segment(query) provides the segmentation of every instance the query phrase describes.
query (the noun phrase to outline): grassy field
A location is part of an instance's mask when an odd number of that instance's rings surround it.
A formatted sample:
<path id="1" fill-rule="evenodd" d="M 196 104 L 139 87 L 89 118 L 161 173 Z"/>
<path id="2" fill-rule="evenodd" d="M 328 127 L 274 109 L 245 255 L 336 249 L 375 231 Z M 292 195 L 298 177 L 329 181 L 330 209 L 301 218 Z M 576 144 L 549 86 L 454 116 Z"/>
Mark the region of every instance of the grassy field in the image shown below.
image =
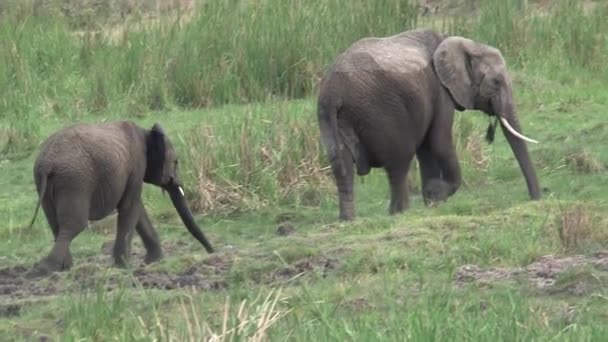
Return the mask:
<path id="1" fill-rule="evenodd" d="M 476 12 L 465 17 L 419 16 L 406 0 L 334 2 L 269 1 L 213 2 L 194 14 L 167 14 L 159 18 L 130 16 L 123 20 L 106 18 L 91 29 L 77 13 L 28 6 L 26 1 L 0 9 L 0 219 L 0 340 L 190 341 L 277 340 L 313 341 L 338 340 L 406 340 L 605 341 L 608 337 L 608 122 L 608 36 L 607 7 L 599 2 L 584 2 L 594 10 L 585 12 L 574 1 L 564 0 L 547 9 L 538 2 L 483 0 Z M 543 201 L 529 202 L 524 180 L 504 138 L 499 135 L 492 146 L 485 143 L 486 116 L 472 111 L 457 114 L 456 137 L 465 185 L 447 202 L 431 208 L 422 205 L 416 168 L 411 171 L 412 207 L 404 215 L 388 216 L 388 184 L 380 169 L 356 182 L 357 219 L 347 224 L 337 221 L 337 200 L 317 131 L 314 95 L 319 74 L 334 55 L 360 36 L 390 34 L 418 26 L 433 26 L 495 45 L 503 50 L 512 71 L 520 116 L 526 134 L 541 143 L 529 146 L 543 190 Z M 114 218 L 94 223 L 73 242 L 74 269 L 34 281 L 20 276 L 50 249 L 52 237 L 43 215 L 27 230 L 37 200 L 31 170 L 39 143 L 54 130 L 76 121 L 94 122 L 126 118 L 147 126 L 161 122 L 181 153 L 187 196 L 201 226 L 218 251 L 210 256 L 184 230 L 168 199 L 152 186 L 145 188 L 145 203 L 162 239 L 166 258 L 158 263 L 142 267 L 143 249 L 137 239 L 129 270 L 114 269 L 104 244 L 114 239 Z"/>

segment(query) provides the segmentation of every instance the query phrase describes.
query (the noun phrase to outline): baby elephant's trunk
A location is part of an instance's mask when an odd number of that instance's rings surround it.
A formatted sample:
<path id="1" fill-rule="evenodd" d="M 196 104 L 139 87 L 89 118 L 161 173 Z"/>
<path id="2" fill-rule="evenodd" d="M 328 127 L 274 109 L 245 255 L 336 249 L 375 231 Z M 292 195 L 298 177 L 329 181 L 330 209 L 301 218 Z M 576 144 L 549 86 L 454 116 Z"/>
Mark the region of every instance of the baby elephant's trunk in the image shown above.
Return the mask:
<path id="1" fill-rule="evenodd" d="M 177 185 L 173 184 L 165 188 L 169 194 L 172 202 L 180 217 L 182 221 L 188 230 L 204 247 L 208 253 L 213 253 L 214 251 L 210 243 L 205 236 L 196 223 L 188 207 L 181 187 Z"/>

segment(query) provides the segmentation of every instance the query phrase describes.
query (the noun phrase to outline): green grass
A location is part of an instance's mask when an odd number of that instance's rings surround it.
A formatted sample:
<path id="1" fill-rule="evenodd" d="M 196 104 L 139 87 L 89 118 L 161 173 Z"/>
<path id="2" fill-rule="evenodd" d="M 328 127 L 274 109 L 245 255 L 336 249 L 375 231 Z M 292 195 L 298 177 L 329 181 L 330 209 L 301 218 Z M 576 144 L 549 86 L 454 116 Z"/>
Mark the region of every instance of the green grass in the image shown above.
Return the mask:
<path id="1" fill-rule="evenodd" d="M 133 340 L 153 338 L 196 339 L 222 333 L 226 297 L 230 298 L 227 327 L 235 327 L 240 303 L 246 299 L 247 317 L 257 323 L 241 333 L 250 337 L 266 307 L 260 306 L 272 288 L 284 288 L 274 310 L 282 315 L 268 330 L 268 336 L 280 340 L 289 335 L 295 340 L 326 339 L 400 340 L 404 335 L 413 340 L 430 339 L 485 340 L 492 338 L 507 340 L 572 340 L 602 340 L 606 333 L 605 275 L 598 270 L 580 273 L 580 279 L 593 285 L 591 292 L 576 296 L 562 289 L 567 278 L 550 291 L 536 291 L 527 282 L 458 287 L 453 284 L 455 269 L 464 264 L 475 264 L 485 267 L 520 267 L 550 253 L 560 256 L 598 251 L 608 246 L 608 223 L 603 215 L 608 207 L 604 189 L 607 174 L 569 164 L 563 156 L 585 150 L 581 160 L 606 165 L 608 156 L 598 141 L 608 136 L 601 115 L 608 107 L 599 82 L 589 81 L 577 88 L 560 87 L 558 82 L 517 71 L 520 112 L 528 134 L 542 141 L 531 149 L 543 187 L 550 189 L 541 202 L 528 202 L 524 183 L 504 138 L 499 137 L 493 146 L 483 146 L 483 155 L 488 158 L 486 168 L 477 168 L 464 143 L 460 148 L 467 185 L 446 203 L 434 208 L 425 208 L 418 194 L 412 196 L 412 208 L 402 216 L 387 216 L 388 193 L 384 175 L 379 170 L 357 183 L 357 206 L 359 218 L 354 223 L 338 223 L 335 197 L 328 176 L 319 176 L 320 187 L 314 201 L 280 199 L 275 202 L 260 189 L 246 195 L 230 210 L 211 211 L 198 219 L 219 251 L 210 257 L 188 236 L 160 191 L 148 186 L 145 200 L 161 235 L 171 250 L 163 262 L 147 267 L 148 272 L 179 274 L 194 266 L 206 281 L 228 285 L 227 289 L 191 293 L 187 290 L 169 291 L 123 287 L 121 291 L 108 293 L 91 285 L 83 285 L 79 274 L 91 274 L 84 280 L 98 282 L 101 287 L 109 276 L 129 280 L 129 272 L 112 269 L 109 258 L 97 260 L 102 242 L 113 239 L 113 227 L 84 231 L 73 244 L 76 267 L 59 281 L 63 286 L 85 286 L 80 292 L 48 297 L 15 300 L 22 305 L 21 316 L 0 319 L 0 331 L 15 337 L 62 334 L 68 340 L 94 336 L 101 340 L 112 338 Z M 33 231 L 24 230 L 35 206 L 35 193 L 31 177 L 32 156 L 18 161 L 3 163 L 0 205 L 8 223 L 1 232 L 4 241 L 0 260 L 7 265 L 32 264 L 50 248 L 51 235 L 43 219 L 38 220 Z M 270 118 L 280 112 L 299 125 L 314 127 L 310 118 L 314 105 L 311 100 L 263 105 L 231 106 L 210 110 L 171 113 L 172 119 L 166 121 L 167 134 L 186 137 L 177 146 L 183 152 L 191 130 L 200 130 L 201 121 L 219 132 L 217 146 L 226 146 L 236 128 L 227 124 L 237 117 Z M 456 127 L 466 127 L 481 142 L 486 122 L 478 113 L 461 113 Z M 278 216 L 290 216 L 297 233 L 286 238 L 275 235 Z M 577 99 L 578 106 L 563 110 L 559 122 L 552 119 L 557 112 L 538 108 L 558 106 L 563 98 Z M 241 163 L 239 154 L 228 148 L 208 151 L 210 159 L 224 152 L 229 165 Z M 540 82 L 555 85 L 549 89 L 532 94 L 525 90 Z M 163 119 L 160 113 L 135 120 L 144 125 Z M 215 258 L 226 264 L 223 268 L 200 266 Z M 585 224 L 568 226 L 562 222 L 565 215 Z M 43 128 L 53 132 L 61 123 L 50 120 Z M 564 226 L 568 229 L 567 244 L 562 238 Z M 264 139 L 252 137 L 253 146 Z M 575 307 L 576 315 L 568 314 L 569 307 Z M 295 277 L 301 271 L 309 271 L 305 276 Z M 323 267 L 328 259 L 332 267 Z M 578 272 L 564 277 L 578 277 Z M 250 303 L 259 296 L 257 305 Z"/>
<path id="2" fill-rule="evenodd" d="M 604 267 L 579 266 L 557 275 L 555 284 L 539 289 L 523 275 L 487 282 L 456 282 L 461 265 L 472 264 L 484 269 L 525 267 L 549 254 L 561 258 L 579 254 L 589 257 L 608 248 L 607 139 L 608 86 L 604 62 L 608 56 L 602 5 L 587 18 L 570 1 L 561 1 L 541 17 L 512 3 L 482 0 L 480 18 L 450 19 L 444 28 L 501 47 L 514 75 L 519 114 L 526 134 L 541 143 L 529 146 L 543 190 L 543 201 L 530 202 L 518 165 L 501 134 L 491 146 L 483 141 L 487 119 L 478 112 L 457 113 L 455 138 L 466 184 L 447 202 L 429 209 L 421 203 L 417 168 L 412 169 L 411 209 L 402 215 L 388 216 L 388 184 L 380 169 L 356 181 L 356 221 L 349 223 L 338 222 L 335 191 L 319 141 L 314 99 L 315 77 L 332 57 L 357 37 L 390 34 L 417 25 L 443 25 L 408 15 L 401 1 L 306 2 L 269 0 L 258 2 L 214 2 L 185 23 L 167 16 L 144 31 L 134 18 L 116 41 L 74 38 L 70 31 L 83 25 L 72 17 L 38 16 L 26 7 L 0 20 L 0 167 L 1 267 L 30 266 L 51 249 L 51 234 L 42 214 L 30 231 L 27 227 L 37 201 L 31 168 L 40 142 L 52 132 L 72 122 L 131 119 L 147 127 L 159 121 L 175 143 L 182 160 L 187 197 L 217 253 L 209 256 L 186 232 L 169 202 L 156 187 L 145 187 L 145 204 L 166 248 L 164 261 L 140 268 L 141 255 L 132 256 L 133 270 L 113 269 L 110 257 L 101 253 L 101 244 L 115 237 L 111 217 L 83 232 L 73 243 L 74 268 L 53 278 L 2 288 L 14 294 L 29 287 L 26 297 L 0 294 L 0 336 L 7 340 L 31 340 L 43 335 L 60 340 L 257 340 L 255 334 L 275 340 L 467 340 L 604 341 L 608 335 L 608 276 Z M 289 236 L 277 236 L 277 228 L 287 216 L 296 233 Z M 160 288 L 191 280 L 200 288 L 164 290 Z M 0 287 L 8 281 L 0 275 Z"/>

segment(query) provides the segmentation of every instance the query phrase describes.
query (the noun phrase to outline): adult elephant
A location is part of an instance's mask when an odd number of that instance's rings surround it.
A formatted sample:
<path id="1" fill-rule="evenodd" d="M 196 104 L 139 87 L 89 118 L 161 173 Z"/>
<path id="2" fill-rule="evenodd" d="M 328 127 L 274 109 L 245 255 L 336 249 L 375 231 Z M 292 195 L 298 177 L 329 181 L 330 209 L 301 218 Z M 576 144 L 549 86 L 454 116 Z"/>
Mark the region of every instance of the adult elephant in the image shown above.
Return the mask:
<path id="1" fill-rule="evenodd" d="M 37 272 L 43 273 L 71 268 L 72 260 L 69 248 L 71 242 L 87 225 L 89 220 L 100 220 L 117 210 L 117 231 L 113 251 L 116 266 L 126 266 L 131 240 L 134 228 L 140 236 L 147 251 L 145 262 L 150 263 L 163 258 L 160 242 L 143 205 L 141 196 L 144 182 L 158 186 L 167 191 L 182 221 L 193 236 L 211 253 L 213 248 L 196 224 L 187 206 L 178 172 L 178 155 L 160 125 L 156 124 L 150 129 L 145 129 L 128 120 L 99 124 L 80 123 L 70 126 L 51 135 L 44 143 L 34 165 L 34 177 L 39 199 L 31 225 L 41 205 L 54 236 L 54 245 L 50 254 L 37 265 Z"/>
<path id="2" fill-rule="evenodd" d="M 415 155 L 419 161 L 424 201 L 428 203 L 445 200 L 457 191 L 461 183 L 461 173 L 452 137 L 452 129 L 455 110 L 477 109 L 497 118 L 525 177 L 531 199 L 540 199 L 539 184 L 524 140 L 534 141 L 522 135 L 513 97 L 511 80 L 507 71 L 505 60 L 498 49 L 462 37 L 441 35 L 431 30 L 422 29 L 404 32 L 390 37 L 361 39 L 340 54 L 322 79 L 318 101 L 318 119 L 322 140 L 327 150 L 338 189 L 341 219 L 349 220 L 354 217 L 353 192 L 354 164 L 359 175 L 366 175 L 372 167 L 385 168 L 391 191 L 390 214 L 401 212 L 408 207 L 406 180 L 411 161 Z M 489 141 L 493 136 L 495 123 L 489 127 Z"/>

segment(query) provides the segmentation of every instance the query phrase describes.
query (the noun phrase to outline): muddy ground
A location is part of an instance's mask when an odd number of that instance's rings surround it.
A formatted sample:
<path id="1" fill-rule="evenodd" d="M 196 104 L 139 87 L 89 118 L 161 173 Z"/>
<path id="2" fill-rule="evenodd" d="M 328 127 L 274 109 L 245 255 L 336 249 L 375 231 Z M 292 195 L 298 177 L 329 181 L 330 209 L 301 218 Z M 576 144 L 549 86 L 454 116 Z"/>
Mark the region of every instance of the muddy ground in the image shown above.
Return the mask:
<path id="1" fill-rule="evenodd" d="M 588 256 L 578 255 L 562 257 L 557 257 L 552 255 L 544 256 L 524 267 L 498 267 L 482 268 L 476 265 L 464 265 L 459 267 L 455 275 L 455 284 L 460 285 L 473 282 L 481 285 L 509 281 L 524 281 L 540 290 L 545 290 L 549 293 L 565 291 L 574 295 L 582 295 L 592 288 L 590 282 L 600 282 L 608 276 L 608 250 Z M 599 277 L 592 273 L 596 272 Z"/>
<path id="2" fill-rule="evenodd" d="M 101 289 L 111 291 L 124 286 L 136 288 L 166 290 L 188 289 L 198 291 L 210 291 L 227 289 L 229 285 L 228 280 L 234 260 L 243 256 L 233 251 L 217 253 L 199 262 L 194 263 L 178 271 L 169 272 L 144 265 L 142 262 L 145 250 L 134 246 L 130 260 L 133 267 L 130 272 L 112 269 L 112 259 L 110 255 L 111 245 L 106 243 L 102 246 L 100 255 L 84 258 L 75 259 L 74 269 L 70 272 L 56 272 L 47 276 L 32 275 L 29 271 L 33 269 L 33 265 L 16 265 L 0 269 L 0 318 L 19 315 L 21 306 L 65 293 L 74 293 Z M 320 256 L 309 256 L 286 266 L 281 266 L 251 277 L 253 282 L 267 284 L 285 283 L 306 274 L 316 273 L 324 277 L 328 271 L 336 269 L 337 259 Z M 168 256 L 178 252 L 179 245 L 163 244 L 165 255 Z"/>
<path id="3" fill-rule="evenodd" d="M 169 272 L 134 264 L 143 259 L 143 249 L 135 249 L 131 258 L 134 265 L 132 272 L 107 272 L 111 267 L 111 258 L 105 246 L 105 253 L 79 261 L 73 272 L 61 272 L 42 277 L 36 277 L 27 275 L 31 265 L 17 265 L 0 269 L 0 317 L 18 316 L 23 305 L 68 292 L 72 293 L 98 289 L 111 291 L 120 286 L 128 286 L 136 288 L 168 290 L 185 289 L 192 289 L 196 291 L 211 291 L 227 289 L 230 285 L 228 281 L 235 258 L 243 257 L 234 252 L 221 252 L 188 266 L 177 272 Z M 567 272 L 582 270 L 592 270 L 608 278 L 608 250 L 588 256 L 579 255 L 563 257 L 545 256 L 524 267 L 504 268 L 483 268 L 476 265 L 464 265 L 458 268 L 454 280 L 457 287 L 468 283 L 487 284 L 510 281 L 524 281 L 535 288 L 550 291 L 565 288 L 570 294 L 583 295 L 589 287 L 588 277 L 583 281 L 573 281 L 566 284 L 558 284 L 559 279 Z M 278 266 L 252 278 L 251 281 L 268 284 L 288 283 L 294 279 L 309 275 L 323 276 L 340 269 L 342 257 L 314 255 L 297 261 L 285 266 Z M 176 246 L 165 246 L 165 250 L 169 256 L 172 250 L 180 247 Z M 106 272 L 111 275 L 103 276 Z"/>

